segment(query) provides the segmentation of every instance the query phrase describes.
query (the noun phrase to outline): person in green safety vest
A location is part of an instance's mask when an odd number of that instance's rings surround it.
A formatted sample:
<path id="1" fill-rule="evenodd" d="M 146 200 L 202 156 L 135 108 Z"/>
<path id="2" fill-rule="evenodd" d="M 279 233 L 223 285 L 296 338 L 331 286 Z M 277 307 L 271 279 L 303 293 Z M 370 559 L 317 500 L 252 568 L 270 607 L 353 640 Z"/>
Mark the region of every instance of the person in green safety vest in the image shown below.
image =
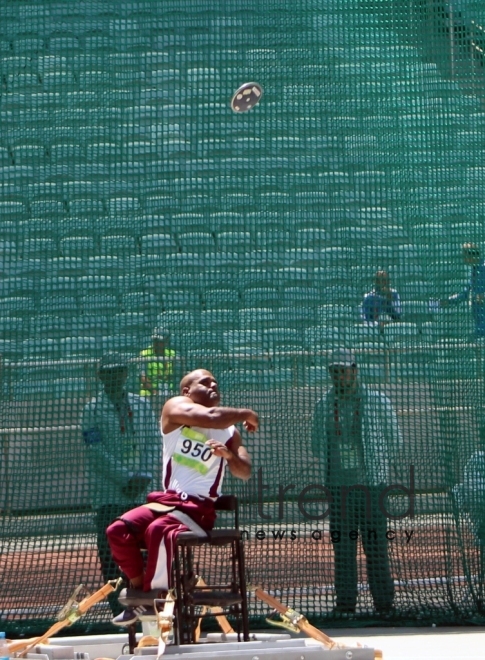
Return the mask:
<path id="1" fill-rule="evenodd" d="M 140 378 L 140 396 L 151 397 L 153 405 L 157 408 L 163 399 L 173 395 L 176 390 L 174 376 L 174 364 L 176 356 L 175 350 L 169 348 L 170 338 L 170 332 L 162 328 L 155 328 L 152 337 L 152 345 L 141 351 L 140 358 L 142 358 Z"/>

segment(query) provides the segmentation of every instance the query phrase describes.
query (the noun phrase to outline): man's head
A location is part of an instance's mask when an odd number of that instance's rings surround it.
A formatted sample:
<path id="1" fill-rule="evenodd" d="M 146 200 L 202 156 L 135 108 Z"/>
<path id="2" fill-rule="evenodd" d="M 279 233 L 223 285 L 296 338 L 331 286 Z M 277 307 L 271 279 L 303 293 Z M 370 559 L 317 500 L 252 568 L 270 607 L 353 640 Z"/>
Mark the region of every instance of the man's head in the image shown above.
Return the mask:
<path id="1" fill-rule="evenodd" d="M 384 270 L 378 270 L 375 275 L 375 287 L 378 292 L 383 291 L 388 291 L 390 288 L 390 280 L 388 272 Z"/>
<path id="2" fill-rule="evenodd" d="M 197 369 L 185 375 L 182 379 L 180 385 L 180 391 L 182 395 L 188 397 L 195 403 L 208 407 L 217 406 L 220 401 L 220 395 L 217 381 L 210 371 L 202 369 Z"/>
<path id="3" fill-rule="evenodd" d="M 358 383 L 358 373 L 355 355 L 353 352 L 347 349 L 340 348 L 334 351 L 330 357 L 328 365 L 328 369 L 335 389 L 338 396 L 344 397 L 350 395 L 356 390 Z"/>
<path id="4" fill-rule="evenodd" d="M 158 327 L 154 329 L 152 335 L 153 349 L 156 355 L 163 355 L 165 349 L 168 345 L 170 340 L 170 331 L 164 328 Z"/>
<path id="5" fill-rule="evenodd" d="M 480 262 L 480 249 L 476 244 L 472 243 L 466 243 L 462 245 L 462 252 L 464 263 L 471 266 L 476 265 Z"/>
<path id="6" fill-rule="evenodd" d="M 125 358 L 117 352 L 112 352 L 104 355 L 98 363 L 97 373 L 99 378 L 103 384 L 105 391 L 108 396 L 115 397 L 121 395 L 128 376 L 128 364 Z"/>

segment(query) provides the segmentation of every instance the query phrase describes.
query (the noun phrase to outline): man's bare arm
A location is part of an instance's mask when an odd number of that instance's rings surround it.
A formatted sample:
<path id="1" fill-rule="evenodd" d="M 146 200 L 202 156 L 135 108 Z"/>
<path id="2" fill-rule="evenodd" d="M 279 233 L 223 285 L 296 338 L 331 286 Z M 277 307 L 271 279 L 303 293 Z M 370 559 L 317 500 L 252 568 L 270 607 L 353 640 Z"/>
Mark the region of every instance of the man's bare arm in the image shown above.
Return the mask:
<path id="1" fill-rule="evenodd" d="M 251 460 L 247 451 L 243 445 L 239 432 L 236 430 L 229 447 L 211 438 L 205 443 L 212 448 L 214 455 L 224 458 L 227 462 L 228 467 L 232 475 L 243 480 L 248 480 L 251 475 Z"/>
<path id="2" fill-rule="evenodd" d="M 257 431 L 259 424 L 258 415 L 253 410 L 245 408 L 233 408 L 213 406 L 209 408 L 193 402 L 189 397 L 179 396 L 168 400 L 165 404 L 162 413 L 162 429 L 164 433 L 168 433 L 183 425 L 205 428 L 223 429 L 234 424 L 242 422 L 246 430 L 250 432 Z"/>

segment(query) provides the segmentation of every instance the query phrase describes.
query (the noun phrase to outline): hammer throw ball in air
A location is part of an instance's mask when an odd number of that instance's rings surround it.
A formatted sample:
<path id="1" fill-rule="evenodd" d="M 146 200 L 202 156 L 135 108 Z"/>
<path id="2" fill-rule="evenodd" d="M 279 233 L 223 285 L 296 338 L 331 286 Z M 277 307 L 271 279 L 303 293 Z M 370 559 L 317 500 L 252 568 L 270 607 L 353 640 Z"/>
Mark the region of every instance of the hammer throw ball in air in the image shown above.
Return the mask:
<path id="1" fill-rule="evenodd" d="M 232 97 L 231 102 L 231 107 L 234 112 L 242 113 L 251 110 L 254 106 L 258 104 L 262 97 L 263 93 L 262 87 L 258 83 L 250 82 L 242 85 L 238 88 Z"/>

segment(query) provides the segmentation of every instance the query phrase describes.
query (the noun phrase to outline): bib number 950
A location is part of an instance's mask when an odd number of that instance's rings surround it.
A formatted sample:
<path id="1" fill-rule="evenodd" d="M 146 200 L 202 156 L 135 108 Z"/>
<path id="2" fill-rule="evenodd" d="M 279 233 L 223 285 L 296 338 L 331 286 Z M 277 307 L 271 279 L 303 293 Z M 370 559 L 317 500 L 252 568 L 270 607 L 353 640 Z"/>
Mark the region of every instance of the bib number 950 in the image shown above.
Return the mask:
<path id="1" fill-rule="evenodd" d="M 206 463 L 212 456 L 212 449 L 199 442 L 195 442 L 187 438 L 183 440 L 182 445 L 180 449 L 180 454 L 188 455 L 194 458 L 197 458 Z"/>

